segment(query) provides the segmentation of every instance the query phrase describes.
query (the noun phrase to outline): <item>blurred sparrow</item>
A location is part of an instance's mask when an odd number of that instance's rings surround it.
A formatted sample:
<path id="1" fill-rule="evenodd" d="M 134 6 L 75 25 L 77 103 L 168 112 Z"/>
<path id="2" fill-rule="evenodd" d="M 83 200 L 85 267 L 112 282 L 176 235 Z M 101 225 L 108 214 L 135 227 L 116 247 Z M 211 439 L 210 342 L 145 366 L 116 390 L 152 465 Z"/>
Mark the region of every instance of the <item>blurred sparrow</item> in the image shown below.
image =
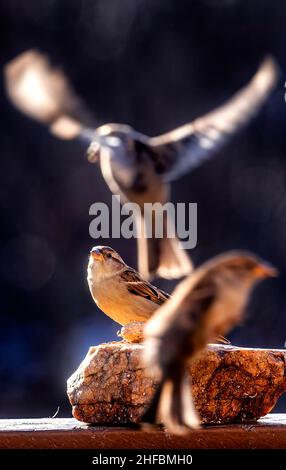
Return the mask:
<path id="1" fill-rule="evenodd" d="M 244 252 L 237 251 L 224 254 L 216 257 L 203 265 L 190 276 L 179 284 L 170 300 L 160 307 L 145 326 L 145 338 L 144 358 L 147 369 L 155 374 L 159 382 L 159 386 L 149 409 L 142 418 L 143 422 L 154 423 L 158 417 L 172 433 L 181 434 L 191 428 L 199 427 L 199 420 L 193 404 L 190 386 L 186 372 L 187 361 L 194 358 L 206 345 L 219 335 L 224 335 L 233 327 L 241 322 L 245 305 L 251 289 L 257 281 L 277 274 L 275 269 L 263 263 L 254 256 Z"/>
<path id="2" fill-rule="evenodd" d="M 164 303 L 169 298 L 168 294 L 157 288 L 141 278 L 137 271 L 126 265 L 118 253 L 110 247 L 104 246 L 98 246 L 91 249 L 88 267 L 88 274 L 87 278 L 91 294 L 98 307 L 107 315 L 115 321 L 122 325 L 125 325 L 131 322 L 146 322 L 158 307 Z"/>
<path id="3" fill-rule="evenodd" d="M 52 132 L 62 138 L 81 138 L 89 145 L 87 155 L 90 162 L 100 161 L 102 173 L 111 191 L 116 195 L 120 195 L 123 202 L 130 201 L 139 205 L 141 213 L 137 216 L 138 233 L 142 235 L 138 240 L 139 272 L 146 278 L 157 275 L 167 278 L 181 277 L 191 271 L 192 265 L 187 255 L 181 248 L 178 238 L 167 238 L 166 231 L 171 222 L 165 218 L 164 223 L 163 238 L 156 238 L 146 219 L 142 220 L 144 203 L 165 203 L 169 198 L 170 188 L 168 183 L 200 165 L 212 156 L 257 113 L 270 94 L 277 81 L 277 66 L 271 57 L 266 58 L 250 82 L 222 106 L 190 123 L 165 134 L 151 138 L 138 132 L 129 126 L 121 124 L 107 124 L 95 129 L 89 128 L 90 117 L 82 102 L 74 93 L 63 74 L 59 70 L 52 68 L 45 57 L 36 51 L 28 51 L 15 59 L 5 67 L 6 89 L 13 103 L 27 114 L 49 125 Z M 151 238 L 144 238 L 144 230 L 152 234 Z"/>

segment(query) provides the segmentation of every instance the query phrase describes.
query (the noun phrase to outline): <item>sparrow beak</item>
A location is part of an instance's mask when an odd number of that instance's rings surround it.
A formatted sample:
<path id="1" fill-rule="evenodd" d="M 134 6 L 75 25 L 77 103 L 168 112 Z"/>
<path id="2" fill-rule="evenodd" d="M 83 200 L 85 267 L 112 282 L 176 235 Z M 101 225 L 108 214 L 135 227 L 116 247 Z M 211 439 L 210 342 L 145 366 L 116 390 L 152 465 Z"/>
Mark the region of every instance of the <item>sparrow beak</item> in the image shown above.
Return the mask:
<path id="1" fill-rule="evenodd" d="M 98 248 L 93 248 L 90 253 L 90 254 L 95 261 L 101 261 L 103 260 L 103 256 L 101 252 Z"/>
<path id="2" fill-rule="evenodd" d="M 259 278 L 276 277 L 279 275 L 279 271 L 277 269 L 270 265 L 266 264 L 258 264 L 254 270 L 254 273 L 255 277 Z"/>

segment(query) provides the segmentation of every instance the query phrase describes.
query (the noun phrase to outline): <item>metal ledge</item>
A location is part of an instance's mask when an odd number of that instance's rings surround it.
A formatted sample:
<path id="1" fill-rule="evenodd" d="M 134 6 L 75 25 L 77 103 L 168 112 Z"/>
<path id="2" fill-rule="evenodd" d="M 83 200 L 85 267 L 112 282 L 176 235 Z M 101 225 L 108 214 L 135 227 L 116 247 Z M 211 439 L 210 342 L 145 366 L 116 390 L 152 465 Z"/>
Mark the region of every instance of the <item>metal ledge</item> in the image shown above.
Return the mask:
<path id="1" fill-rule="evenodd" d="M 253 424 L 246 424 L 206 426 L 199 430 L 191 431 L 188 436 L 184 437 L 173 436 L 161 429 L 156 429 L 152 432 L 124 427 L 112 427 L 90 426 L 79 422 L 74 419 L 49 418 L 45 419 L 14 419 L 0 420 L 0 449 L 130 449 L 233 449 L 286 449 L 286 414 L 270 414 Z"/>

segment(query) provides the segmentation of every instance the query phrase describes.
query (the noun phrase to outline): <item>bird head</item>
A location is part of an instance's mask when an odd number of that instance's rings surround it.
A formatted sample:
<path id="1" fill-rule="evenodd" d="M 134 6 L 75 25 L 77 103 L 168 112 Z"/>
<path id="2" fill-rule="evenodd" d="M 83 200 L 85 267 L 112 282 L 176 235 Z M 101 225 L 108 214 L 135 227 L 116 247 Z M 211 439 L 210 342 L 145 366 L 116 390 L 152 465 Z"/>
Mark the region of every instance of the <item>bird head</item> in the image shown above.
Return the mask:
<path id="1" fill-rule="evenodd" d="M 213 268 L 224 281 L 234 283 L 238 286 L 241 285 L 246 287 L 250 287 L 258 281 L 271 277 L 276 277 L 278 274 L 278 270 L 269 264 L 263 261 L 256 256 L 250 253 L 239 251 L 224 254 L 216 258 Z"/>
<path id="2" fill-rule="evenodd" d="M 94 135 L 94 139 L 90 145 L 87 152 L 87 157 L 90 162 L 93 163 L 99 160 L 103 153 L 107 151 L 112 153 L 112 151 L 115 153 L 117 158 L 122 152 L 126 156 L 126 151 L 132 144 L 133 140 L 132 136 L 134 132 L 130 126 L 121 124 L 107 124 L 97 128 Z"/>
<path id="3" fill-rule="evenodd" d="M 119 271 L 126 265 L 120 256 L 115 250 L 110 247 L 106 246 L 94 246 L 90 252 L 89 267 L 88 267 L 97 280 L 100 280 L 110 276 L 110 275 Z"/>

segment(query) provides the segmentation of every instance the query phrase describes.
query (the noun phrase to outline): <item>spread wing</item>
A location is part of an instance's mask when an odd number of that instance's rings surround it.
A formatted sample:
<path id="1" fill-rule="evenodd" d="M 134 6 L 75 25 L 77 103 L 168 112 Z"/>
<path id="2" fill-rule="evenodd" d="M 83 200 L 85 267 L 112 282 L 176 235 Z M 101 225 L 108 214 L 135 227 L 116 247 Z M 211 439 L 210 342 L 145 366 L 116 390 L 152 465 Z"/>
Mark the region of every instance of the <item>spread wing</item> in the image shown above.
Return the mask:
<path id="1" fill-rule="evenodd" d="M 90 136 L 94 133 L 88 128 L 93 124 L 93 119 L 89 112 L 85 107 L 83 103 L 73 90 L 62 71 L 58 68 L 52 66 L 44 55 L 35 50 L 29 50 L 18 56 L 6 65 L 4 69 L 4 78 L 7 93 L 14 105 L 26 114 L 39 121 L 50 126 L 51 131 L 60 138 L 67 139 L 71 139 L 83 135 Z"/>
<path id="2" fill-rule="evenodd" d="M 157 304 L 161 305 L 170 298 L 170 295 L 157 288 L 148 282 L 142 279 L 140 275 L 136 271 L 131 268 L 126 269 L 121 275 L 122 278 L 125 282 L 127 286 L 128 291 L 134 295 L 140 296 Z"/>
<path id="3" fill-rule="evenodd" d="M 149 139 L 150 151 L 150 156 L 153 160 L 157 172 L 165 176 L 167 180 L 175 179 L 192 168 L 197 166 L 210 157 L 229 141 L 231 137 L 250 121 L 259 110 L 268 97 L 277 82 L 278 76 L 278 69 L 274 59 L 268 57 L 263 62 L 257 72 L 248 84 L 223 105 L 206 115 L 188 124 L 160 136 Z"/>

